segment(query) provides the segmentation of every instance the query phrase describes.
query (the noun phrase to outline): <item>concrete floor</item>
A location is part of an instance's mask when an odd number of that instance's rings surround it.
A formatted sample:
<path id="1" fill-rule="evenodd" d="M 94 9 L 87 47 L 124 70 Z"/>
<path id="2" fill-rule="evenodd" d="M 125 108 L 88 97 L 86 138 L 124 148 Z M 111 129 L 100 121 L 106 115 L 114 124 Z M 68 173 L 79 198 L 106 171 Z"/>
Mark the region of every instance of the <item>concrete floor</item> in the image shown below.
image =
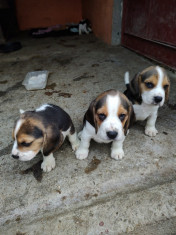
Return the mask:
<path id="1" fill-rule="evenodd" d="M 153 63 L 124 48 L 107 46 L 92 35 L 87 36 L 81 36 L 35 39 L 24 37 L 19 38 L 24 48 L 18 51 L 8 54 L 0 54 L 0 136 L 0 235 L 53 235 L 78 234 L 82 235 L 127 234 L 165 235 L 176 234 L 176 147 L 175 143 L 176 135 L 176 111 L 175 107 L 176 93 L 176 78 L 171 73 L 171 91 L 169 104 L 159 109 L 159 116 L 156 124 L 159 134 L 155 137 L 144 136 L 144 123 L 136 123 L 132 128 L 124 143 L 125 156 L 121 161 L 116 161 L 110 158 L 110 145 L 104 145 L 92 142 L 89 157 L 85 160 L 77 160 L 67 140 L 55 154 L 56 160 L 56 168 L 49 173 L 42 173 L 36 164 L 41 159 L 41 155 L 29 162 L 20 162 L 11 158 L 12 139 L 11 134 L 14 123 L 19 114 L 19 109 L 25 110 L 35 108 L 47 102 L 59 105 L 70 114 L 77 130 L 81 130 L 83 116 L 91 100 L 99 93 L 112 87 L 124 92 L 125 87 L 123 77 L 125 71 L 129 70 L 132 75 Z M 27 72 L 37 70 L 50 70 L 47 89 L 34 91 L 27 91 L 21 84 Z M 32 170 L 24 171 L 32 166 Z"/>

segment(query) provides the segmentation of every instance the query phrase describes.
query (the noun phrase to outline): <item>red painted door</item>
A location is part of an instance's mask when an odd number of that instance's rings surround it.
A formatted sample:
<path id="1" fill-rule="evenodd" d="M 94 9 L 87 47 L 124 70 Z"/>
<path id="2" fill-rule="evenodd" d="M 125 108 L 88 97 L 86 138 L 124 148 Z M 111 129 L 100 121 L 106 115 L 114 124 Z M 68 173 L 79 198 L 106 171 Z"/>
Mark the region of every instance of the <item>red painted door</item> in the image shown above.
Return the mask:
<path id="1" fill-rule="evenodd" d="M 158 1 L 150 0 L 123 0 L 123 8 L 122 31 L 122 45 L 135 51 L 145 56 L 160 62 L 172 68 L 176 69 L 176 0 L 156 0 Z"/>

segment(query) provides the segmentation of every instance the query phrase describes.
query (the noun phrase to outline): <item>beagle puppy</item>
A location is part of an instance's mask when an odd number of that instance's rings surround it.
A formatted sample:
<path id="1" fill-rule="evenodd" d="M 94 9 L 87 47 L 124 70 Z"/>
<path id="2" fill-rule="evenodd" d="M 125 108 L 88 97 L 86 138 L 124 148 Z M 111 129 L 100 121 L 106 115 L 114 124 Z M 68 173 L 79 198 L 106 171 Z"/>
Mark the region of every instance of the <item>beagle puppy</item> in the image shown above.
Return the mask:
<path id="1" fill-rule="evenodd" d="M 124 156 L 123 145 L 124 140 L 134 116 L 133 113 L 133 108 L 131 102 L 127 99 L 125 95 L 118 91 L 113 89 L 104 92 L 91 102 L 90 106 L 85 114 L 83 124 L 84 124 L 82 132 L 80 132 L 81 142 L 79 147 L 76 152 L 76 159 L 83 159 L 87 158 L 89 151 L 89 147 L 91 139 L 92 139 L 99 143 L 108 143 L 112 142 L 111 155 L 112 158 L 117 160 L 120 159 Z"/>
<path id="2" fill-rule="evenodd" d="M 164 102 L 168 99 L 170 86 L 170 82 L 165 70 L 158 66 L 152 66 L 145 69 L 141 72 L 135 75 L 131 82 L 129 80 L 129 74 L 127 71 L 125 74 L 125 83 L 127 88 L 124 93 L 133 104 L 133 107 L 135 115 L 135 119 L 143 121 L 143 120 L 148 119 L 145 127 L 145 134 L 149 136 L 155 136 L 158 132 L 156 128 L 155 129 L 155 124 L 157 117 L 158 108 L 163 106 Z"/>
<path id="3" fill-rule="evenodd" d="M 16 121 L 13 133 L 14 144 L 12 150 L 12 156 L 14 159 L 18 159 L 22 161 L 27 161 L 32 159 L 36 156 L 39 151 L 41 151 L 43 155 L 43 161 L 41 165 L 42 171 L 48 172 L 55 168 L 55 160 L 53 156 L 53 152 L 61 146 L 64 140 L 67 135 L 74 151 L 76 150 L 79 144 L 79 141 L 77 137 L 74 126 L 70 117 L 64 110 L 57 106 L 52 104 L 45 104 L 33 111 L 25 111 L 21 110 L 20 118 Z"/>

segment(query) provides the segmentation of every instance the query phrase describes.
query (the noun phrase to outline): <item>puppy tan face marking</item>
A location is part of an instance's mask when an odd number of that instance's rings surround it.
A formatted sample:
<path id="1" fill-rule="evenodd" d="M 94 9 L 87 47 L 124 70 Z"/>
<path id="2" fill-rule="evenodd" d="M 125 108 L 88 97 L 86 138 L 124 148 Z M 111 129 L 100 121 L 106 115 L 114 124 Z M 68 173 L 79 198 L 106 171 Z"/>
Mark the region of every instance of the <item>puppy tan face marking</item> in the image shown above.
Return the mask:
<path id="1" fill-rule="evenodd" d="M 165 90 L 169 87 L 170 84 L 168 78 L 165 76 L 163 80 L 162 85 Z"/>
<path id="2" fill-rule="evenodd" d="M 33 137 L 29 135 L 23 134 L 17 138 L 18 146 L 19 151 L 24 152 L 28 151 L 30 148 L 30 151 L 38 152 L 41 148 L 43 143 L 43 137 L 41 137 L 37 139 L 36 139 Z"/>
<path id="3" fill-rule="evenodd" d="M 108 115 L 108 113 L 107 106 L 105 105 L 103 106 L 96 111 L 95 117 L 97 124 L 98 127 L 100 127 L 101 123 L 105 120 Z"/>
<path id="4" fill-rule="evenodd" d="M 158 82 L 158 73 L 154 66 L 152 66 L 144 70 L 143 71 L 140 76 L 140 80 L 139 84 L 140 86 L 140 90 L 141 94 L 146 91 L 150 91 L 152 89 L 157 86 Z"/>
<path id="5" fill-rule="evenodd" d="M 165 74 L 162 84 L 162 86 L 165 92 L 165 99 L 167 102 L 169 95 L 170 87 L 170 83 L 169 79 Z"/>
<path id="6" fill-rule="evenodd" d="M 134 121 L 135 120 L 133 108 L 132 104 L 124 94 L 120 94 L 121 104 L 119 108 L 118 115 L 120 120 L 121 120 L 125 135 L 126 135 L 128 130 Z"/>
<path id="7" fill-rule="evenodd" d="M 156 74 L 154 74 L 144 80 L 142 80 L 144 81 L 140 83 L 141 92 L 148 91 L 156 87 L 159 81 L 159 74 L 157 74 L 157 72 L 158 71 L 152 70 L 151 73 L 155 71 L 156 73 Z M 169 81 L 168 77 L 165 74 L 163 78 L 162 85 L 163 89 L 166 91 L 170 84 Z M 163 72 L 164 74 L 164 71 Z"/>
<path id="8" fill-rule="evenodd" d="M 18 120 L 16 124 L 13 132 L 13 136 L 15 140 L 14 145 L 12 151 L 12 155 L 17 156 L 21 160 L 29 160 L 33 158 L 40 150 L 42 146 L 43 142 L 43 133 L 41 129 L 37 126 L 41 126 L 41 122 L 40 124 L 39 121 L 35 120 L 35 121 L 31 118 L 26 118 L 23 114 L 19 120 Z"/>
<path id="9" fill-rule="evenodd" d="M 16 137 L 18 144 L 18 148 L 19 150 L 24 152 L 28 150 L 29 149 L 32 151 L 37 152 L 41 147 L 43 140 L 43 135 L 42 130 L 37 126 L 40 126 L 39 122 L 35 120 L 35 121 L 32 119 L 27 119 L 26 121 L 25 119 L 20 128 L 20 129 L 17 134 Z"/>
<path id="10" fill-rule="evenodd" d="M 127 110 L 122 106 L 124 105 L 120 105 L 119 109 L 118 110 L 117 116 L 118 116 L 122 123 L 123 129 L 128 118 L 128 114 Z"/>
<path id="11" fill-rule="evenodd" d="M 142 94 L 144 91 L 148 91 L 152 89 L 157 86 L 158 80 L 158 76 L 156 75 L 154 75 L 148 78 L 142 83 L 141 82 L 141 87 L 140 88 Z"/>

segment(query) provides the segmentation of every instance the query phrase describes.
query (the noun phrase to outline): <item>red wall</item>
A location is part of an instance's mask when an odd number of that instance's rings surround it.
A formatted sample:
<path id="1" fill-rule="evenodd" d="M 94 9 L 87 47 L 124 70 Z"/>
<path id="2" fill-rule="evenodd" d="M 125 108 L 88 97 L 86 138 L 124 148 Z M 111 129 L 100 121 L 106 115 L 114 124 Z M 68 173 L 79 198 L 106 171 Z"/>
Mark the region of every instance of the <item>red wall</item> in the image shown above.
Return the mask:
<path id="1" fill-rule="evenodd" d="M 81 0 L 16 0 L 16 9 L 17 13 L 18 23 L 20 30 L 27 30 L 32 28 L 36 28 L 52 26 L 58 24 L 75 23 L 79 22 L 82 17 L 82 4 Z"/>
<path id="2" fill-rule="evenodd" d="M 82 6 L 83 18 L 87 18 L 91 21 L 93 29 L 94 34 L 99 38 L 100 38 L 104 41 L 109 44 L 111 44 L 112 24 L 112 20 L 113 4 L 113 0 L 91 0 L 85 1 L 87 0 L 82 0 Z"/>

